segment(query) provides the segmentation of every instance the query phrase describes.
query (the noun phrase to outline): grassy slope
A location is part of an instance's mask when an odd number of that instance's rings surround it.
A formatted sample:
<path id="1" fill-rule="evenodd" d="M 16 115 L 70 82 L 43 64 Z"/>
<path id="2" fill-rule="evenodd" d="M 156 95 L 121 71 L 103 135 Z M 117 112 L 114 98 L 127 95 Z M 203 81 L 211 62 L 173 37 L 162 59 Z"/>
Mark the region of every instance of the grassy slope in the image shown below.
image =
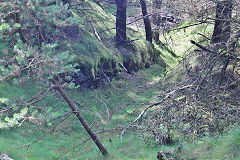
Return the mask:
<path id="1" fill-rule="evenodd" d="M 148 69 L 141 70 L 132 76 L 128 75 L 124 75 L 118 80 L 113 80 L 112 83 L 101 87 L 93 91 L 87 90 L 74 90 L 68 91 L 72 98 L 80 102 L 89 109 L 95 112 L 95 114 L 104 116 L 104 105 L 91 95 L 96 95 L 104 101 L 108 100 L 106 103 L 111 111 L 122 106 L 126 106 L 127 113 L 121 110 L 114 113 L 111 121 L 107 128 L 110 129 L 119 125 L 126 125 L 132 119 L 129 115 L 134 108 L 141 106 L 140 104 L 153 97 L 161 92 L 161 87 L 158 82 L 164 70 L 158 65 L 154 65 Z M 36 160 L 55 159 L 64 152 L 85 140 L 87 136 L 79 123 L 74 116 L 71 116 L 55 129 L 55 131 L 48 135 L 43 139 L 31 145 L 28 150 L 25 148 L 18 148 L 24 145 L 32 142 L 37 138 L 44 134 L 46 130 L 46 126 L 41 131 L 40 126 L 27 123 L 20 127 L 0 131 L 0 152 L 5 152 L 15 159 L 22 160 Z M 153 147 L 144 145 L 142 139 L 133 133 L 128 132 L 123 138 L 122 143 L 117 132 L 107 134 L 100 135 L 102 141 L 110 153 L 109 158 L 102 157 L 100 153 L 92 141 L 88 141 L 84 144 L 64 156 L 63 159 L 80 160 L 88 159 L 93 160 L 97 159 L 126 160 L 136 159 L 141 160 L 152 160 L 156 159 L 156 153 L 161 150 L 168 150 L 175 146 L 157 146 Z M 199 141 L 195 144 L 187 143 L 183 144 L 183 151 L 179 157 L 187 159 L 240 159 L 239 149 L 240 145 L 240 130 L 236 129 L 226 136 L 215 138 L 206 138 Z M 29 95 L 34 92 L 35 88 L 27 88 L 28 92 L 24 92 L 24 88 L 18 88 L 11 85 L 0 86 L 0 95 L 6 97 L 10 91 L 12 96 L 18 96 L 22 94 Z M 36 105 L 41 106 L 47 104 L 51 104 L 60 115 L 64 113 L 63 107 L 65 107 L 64 103 L 60 102 L 54 104 L 55 100 L 53 95 L 48 95 L 51 97 Z M 87 113 L 82 110 L 89 123 L 97 117 Z M 52 115 L 49 111 L 48 115 Z"/>
<path id="2" fill-rule="evenodd" d="M 75 43 L 69 48 L 71 52 L 78 55 L 76 61 L 92 72 L 89 73 L 93 78 L 103 58 L 103 66 L 110 62 L 112 58 L 116 62 L 118 67 L 118 62 L 123 63 L 125 58 L 123 52 L 128 52 L 131 62 L 130 68 L 133 67 L 144 68 L 146 63 L 151 63 L 153 56 L 159 56 L 159 52 L 153 49 L 149 43 L 142 39 L 143 35 L 133 28 L 128 27 L 128 34 L 130 39 L 141 39 L 132 43 L 131 49 L 126 51 L 116 50 L 112 41 L 115 34 L 115 30 L 110 30 L 100 33 L 103 30 L 114 27 L 115 18 L 105 12 L 98 6 L 92 2 L 88 1 L 85 6 L 93 9 L 92 13 L 75 12 L 74 15 L 82 20 L 83 24 L 80 24 L 80 28 L 81 44 Z M 26 148 L 19 149 L 22 145 L 30 143 L 35 139 L 46 132 L 47 126 L 51 126 L 52 121 L 46 123 L 44 127 L 40 126 L 36 126 L 27 122 L 20 127 L 6 130 L 0 130 L 0 153 L 6 152 L 15 159 L 54 159 L 60 154 L 75 144 L 77 139 L 79 141 L 85 139 L 86 136 L 78 121 L 73 117 L 68 118 L 70 119 L 65 120 L 61 126 L 58 126 L 54 133 L 48 136 L 41 142 L 34 144 L 27 151 Z M 72 98 L 82 103 L 95 114 L 84 112 L 83 114 L 88 122 L 90 123 L 97 119 L 101 120 L 105 113 L 105 109 L 100 101 L 91 95 L 96 95 L 104 101 L 109 100 L 107 104 L 110 110 L 114 110 L 118 107 L 127 107 L 130 112 L 140 103 L 146 100 L 156 93 L 156 89 L 149 90 L 145 93 L 141 91 L 141 87 L 144 83 L 146 79 L 133 79 L 135 85 L 132 85 L 132 79 L 125 78 L 118 81 L 114 80 L 111 85 L 107 85 L 93 91 L 87 90 L 78 90 L 68 91 Z M 142 146 L 142 142 L 137 140 L 138 138 L 131 134 L 130 137 L 126 137 L 125 143 L 121 143 L 118 137 L 113 140 L 115 148 L 109 143 L 105 142 L 110 151 L 114 153 L 114 158 L 119 159 L 124 154 L 128 157 L 145 157 L 147 154 L 149 158 L 153 155 L 145 153 L 144 149 L 149 150 L 153 150 Z M 38 119 L 46 119 L 46 116 L 52 119 L 64 114 L 70 110 L 57 94 L 49 94 L 43 101 L 29 108 L 34 111 L 36 107 L 39 114 Z M 35 82 L 28 82 L 20 86 L 16 86 L 10 83 L 0 83 L 0 98 L 18 99 L 27 100 L 37 93 L 42 90 L 41 86 Z M 73 157 L 82 157 L 80 159 L 96 159 L 96 156 L 100 156 L 99 152 L 91 142 L 88 142 L 84 148 L 80 148 L 68 155 L 72 159 L 76 159 Z M 119 124 L 128 123 L 124 121 L 126 117 L 131 117 L 126 113 L 119 109 L 113 117 L 113 121 L 109 125 L 110 128 Z M 95 27 L 103 42 L 96 38 L 92 24 Z M 163 70 L 162 65 L 157 67 L 159 75 Z M 137 147 L 136 151 L 137 155 L 128 151 Z M 85 20 L 97 21 L 97 23 L 84 23 Z M 1 49 L 5 49 L 4 45 L 0 45 Z M 129 146 L 129 149 L 123 150 L 127 145 Z M 106 135 L 101 137 L 105 140 Z M 128 156 L 128 153 L 133 154 Z"/>
<path id="3" fill-rule="evenodd" d="M 125 75 L 118 80 L 113 80 L 112 82 L 93 91 L 87 90 L 76 90 L 68 91 L 73 99 L 81 103 L 96 114 L 95 115 L 85 112 L 84 108 L 80 108 L 89 123 L 106 115 L 104 106 L 93 94 L 105 101 L 111 111 L 117 108 L 126 107 L 127 112 L 120 109 L 114 113 L 112 120 L 107 128 L 114 127 L 120 125 L 126 125 L 133 118 L 130 113 L 136 108 L 141 106 L 142 103 L 160 93 L 161 93 L 161 87 L 158 83 L 164 70 L 160 65 L 155 65 L 148 69 L 140 70 L 135 76 Z M 44 134 L 46 129 L 41 130 L 40 126 L 36 126 L 25 122 L 20 128 L 15 128 L 7 130 L 0 130 L 0 152 L 7 152 L 12 158 L 21 160 L 35 160 L 56 159 L 60 154 L 86 139 L 86 135 L 77 120 L 73 116 L 64 121 L 62 125 L 58 126 L 52 134 L 46 136 L 46 138 L 30 146 L 29 151 L 25 148 L 18 148 L 25 144 L 31 143 L 35 139 Z M 215 139 L 207 139 L 208 142 L 199 141 L 196 145 L 186 143 L 183 147 L 183 152 L 179 157 L 189 159 L 240 159 L 239 150 L 240 136 L 239 129 L 226 136 Z M 116 133 L 102 135 L 101 139 L 111 154 L 108 159 L 127 159 L 146 159 L 144 160 L 156 159 L 156 155 L 157 151 L 171 148 L 171 146 L 167 147 L 150 147 L 143 144 L 142 140 L 136 135 L 130 133 L 125 136 L 122 143 Z M 37 84 L 29 83 L 19 87 L 5 83 L 0 85 L 0 97 L 5 97 L 12 98 L 25 96 L 26 99 L 33 95 L 39 88 Z M 104 159 L 91 140 L 75 150 L 65 155 L 62 159 L 93 159 Z M 54 109 L 45 113 L 41 112 L 42 116 L 47 116 L 62 115 L 69 110 L 65 103 L 59 99 L 56 101 L 55 97 L 59 97 L 54 94 L 50 94 L 45 100 L 35 106 L 46 108 L 50 106 Z M 172 32 L 172 39 L 181 39 L 184 41 L 178 41 L 175 47 L 176 53 L 181 56 L 191 47 L 189 43 L 184 43 L 192 39 L 191 35 L 195 35 L 197 31 L 202 29 L 204 34 L 205 29 L 201 28 L 190 28 L 189 30 L 178 32 Z M 172 59 L 166 52 L 162 51 L 164 60 L 171 66 L 175 64 Z M 109 54 L 108 50 L 97 52 L 93 52 L 93 54 L 105 53 Z M 108 36 L 111 37 L 115 34 L 113 30 Z M 82 59 L 87 61 L 88 57 L 83 55 Z M 90 63 L 96 64 L 97 61 L 93 61 L 89 59 Z M 136 52 L 137 57 L 141 57 L 140 52 Z M 102 45 L 97 42 L 96 44 L 100 49 Z M 141 46 L 146 42 L 144 42 L 135 44 Z M 89 33 L 93 37 L 95 35 Z M 96 26 L 97 29 L 101 26 Z M 111 136 L 111 143 L 109 138 Z"/>
<path id="4" fill-rule="evenodd" d="M 126 107 L 127 112 L 120 109 L 115 112 L 111 121 L 108 126 L 108 130 L 119 125 L 126 125 L 128 120 L 131 120 L 129 113 L 139 105 L 160 92 L 157 83 L 159 79 L 159 75 L 163 73 L 164 69 L 158 65 L 153 65 L 151 68 L 142 70 L 138 72 L 133 76 L 127 74 L 122 76 L 119 80 L 113 80 L 111 84 L 107 84 L 93 91 L 85 89 L 80 90 L 74 90 L 68 91 L 72 98 L 83 104 L 83 105 L 96 114 L 96 115 L 89 114 L 84 112 L 84 109 L 81 110 L 89 123 L 96 118 L 100 119 L 97 115 L 104 117 L 105 111 L 104 105 L 92 95 L 96 95 L 104 101 L 108 101 L 106 103 L 111 111 L 121 107 Z M 22 146 L 22 145 L 30 143 L 35 139 L 44 134 L 46 129 L 41 130 L 39 125 L 38 127 L 28 123 L 24 123 L 20 128 L 14 128 L 0 131 L 0 152 L 6 152 L 15 159 L 40 159 L 55 159 L 62 153 L 83 140 L 87 137 L 81 126 L 74 116 L 71 116 L 60 125 L 56 129 L 52 134 L 46 136 L 45 140 L 41 140 L 37 143 L 30 146 L 29 150 L 25 150 L 27 148 L 15 149 Z M 155 159 L 156 153 L 160 148 L 149 147 L 143 144 L 141 139 L 136 135 L 130 133 L 123 137 L 123 141 L 122 143 L 116 132 L 102 135 L 101 138 L 111 154 L 109 159 Z M 91 140 L 84 145 L 66 155 L 63 159 L 103 159 L 103 158 Z M 35 92 L 36 88 L 23 86 L 23 88 L 14 87 L 14 85 L 9 85 L 5 84 L 0 86 L 0 97 L 18 97 L 23 94 L 27 97 L 31 95 Z M 49 94 L 50 97 L 35 106 L 43 107 L 45 105 L 50 105 L 54 109 L 44 114 L 51 116 L 52 111 L 59 113 L 59 115 L 63 114 L 67 111 L 64 111 L 65 105 L 61 100 L 54 104 L 55 100 L 53 95 Z M 111 137 L 112 142 L 109 141 L 109 137 Z"/>
<path id="5" fill-rule="evenodd" d="M 200 159 L 227 160 L 225 159 L 239 160 L 240 158 L 240 129 L 236 129 L 227 134 L 228 135 L 217 137 L 219 138 L 204 139 L 200 141 L 196 144 L 184 144 L 183 151 L 181 155 L 180 156 L 181 158 L 190 159 Z"/>
<path id="6" fill-rule="evenodd" d="M 160 58 L 160 52 L 154 49 L 154 48 L 151 44 L 144 40 L 144 36 L 141 31 L 132 26 L 128 26 L 127 33 L 129 40 L 138 39 L 137 41 L 133 41 L 129 47 L 121 49 L 116 49 L 113 37 L 115 36 L 115 18 L 113 15 L 109 14 L 96 4 L 90 1 L 84 2 L 84 7 L 93 9 L 86 12 L 79 12 L 75 11 L 74 14 L 82 23 L 79 25 L 80 29 L 80 33 L 81 41 L 71 45 L 70 49 L 72 53 L 77 54 L 76 62 L 77 62 L 86 69 L 92 71 L 88 74 L 92 74 L 94 79 L 96 73 L 100 67 L 104 65 L 107 66 L 107 65 L 111 66 L 113 61 L 116 66 L 115 70 L 121 70 L 121 67 L 119 67 L 119 63 L 127 62 L 125 67 L 130 70 L 136 70 L 139 68 L 143 68 L 147 65 L 151 64 L 153 61 L 158 62 L 163 62 Z M 114 72 L 110 70 L 106 72 Z M 130 62 L 127 61 L 130 60 Z"/>

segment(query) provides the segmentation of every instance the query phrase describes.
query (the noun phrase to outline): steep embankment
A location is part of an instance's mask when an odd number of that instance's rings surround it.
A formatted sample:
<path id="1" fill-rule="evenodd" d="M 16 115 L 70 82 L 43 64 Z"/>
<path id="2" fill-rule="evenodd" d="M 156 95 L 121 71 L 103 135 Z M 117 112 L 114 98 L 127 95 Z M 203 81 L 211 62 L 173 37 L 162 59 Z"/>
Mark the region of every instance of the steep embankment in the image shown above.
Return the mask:
<path id="1" fill-rule="evenodd" d="M 74 83 L 82 87 L 91 88 L 96 88 L 103 82 L 108 82 L 121 71 L 131 73 L 141 68 L 149 67 L 152 63 L 159 63 L 164 66 L 166 65 L 160 56 L 160 51 L 156 49 L 154 45 L 144 40 L 145 38 L 143 28 L 136 28 L 136 26 L 127 26 L 128 45 L 124 47 L 116 46 L 114 38 L 115 34 L 115 16 L 105 11 L 97 4 L 91 1 L 83 1 L 76 6 L 78 7 L 72 7 L 71 10 L 66 8 L 63 4 L 59 4 L 44 2 L 45 3 L 36 2 L 38 6 L 28 6 L 33 9 L 36 16 L 42 17 L 41 23 L 42 23 L 40 32 L 32 29 L 32 20 L 35 17 L 27 15 L 28 9 L 24 8 L 22 15 L 27 14 L 21 18 L 23 30 L 22 33 L 24 37 L 30 41 L 26 43 L 19 37 L 6 35 L 8 39 L 5 38 L 4 41 L 0 41 L 0 57 L 4 56 L 5 49 L 9 46 L 9 53 L 14 54 L 12 50 L 15 44 L 10 42 L 20 40 L 18 45 L 23 46 L 21 42 L 28 44 L 23 47 L 36 47 L 40 51 L 44 50 L 44 47 L 49 46 L 55 46 L 57 56 L 62 57 L 69 55 L 69 57 L 63 61 L 72 61 L 65 63 L 70 63 L 80 71 L 73 73 L 65 73 L 61 76 L 70 75 Z M 1 33 L 8 33 L 10 29 L 14 30 L 14 26 L 12 29 L 7 23 L 1 26 Z M 46 15 L 42 15 L 42 11 L 48 13 L 48 18 Z M 7 69 L 4 66 L 0 71 L 3 72 Z M 58 10 L 63 9 L 64 14 Z M 115 8 L 114 3 L 110 7 Z M 74 61 L 70 60 L 74 56 Z"/>
<path id="2" fill-rule="evenodd" d="M 88 2 L 83 2 L 83 7 L 78 11 L 74 11 L 73 15 L 79 19 L 81 23 L 79 26 L 79 32 L 80 40 L 75 41 L 73 38 L 71 46 L 67 48 L 78 57 L 74 60 L 79 64 L 78 69 L 79 67 L 81 71 L 73 76 L 75 80 L 77 84 L 82 84 L 82 86 L 91 87 L 97 87 L 103 81 L 108 81 L 119 72 L 122 71 L 126 71 L 130 73 L 137 70 L 141 68 L 148 67 L 153 63 L 160 63 L 164 66 L 165 64 L 162 60 L 160 56 L 161 52 L 155 49 L 154 45 L 144 40 L 144 35 L 138 30 L 132 26 L 128 26 L 127 31 L 128 39 L 133 42 L 128 44 L 128 46 L 124 48 L 120 47 L 116 47 L 114 42 L 115 30 L 115 16 L 112 15 L 106 12 L 99 6 L 91 1 L 86 1 Z"/>

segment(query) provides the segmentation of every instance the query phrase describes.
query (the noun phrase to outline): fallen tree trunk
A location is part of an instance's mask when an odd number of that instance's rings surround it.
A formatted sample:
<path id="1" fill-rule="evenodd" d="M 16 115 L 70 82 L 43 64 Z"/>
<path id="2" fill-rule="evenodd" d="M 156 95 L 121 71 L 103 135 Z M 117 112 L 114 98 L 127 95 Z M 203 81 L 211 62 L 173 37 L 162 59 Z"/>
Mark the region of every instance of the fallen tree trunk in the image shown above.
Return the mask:
<path id="1" fill-rule="evenodd" d="M 55 86 L 54 88 L 58 91 L 68 104 L 70 108 L 71 108 L 73 113 L 74 113 L 81 123 L 91 138 L 95 143 L 99 149 L 103 156 L 109 155 L 108 154 L 108 153 L 106 149 L 99 140 L 95 133 L 94 133 L 86 122 L 83 116 L 82 116 L 73 102 L 68 96 L 61 86 L 60 79 L 59 77 L 58 80 L 59 81 L 52 80 L 52 82 Z"/>

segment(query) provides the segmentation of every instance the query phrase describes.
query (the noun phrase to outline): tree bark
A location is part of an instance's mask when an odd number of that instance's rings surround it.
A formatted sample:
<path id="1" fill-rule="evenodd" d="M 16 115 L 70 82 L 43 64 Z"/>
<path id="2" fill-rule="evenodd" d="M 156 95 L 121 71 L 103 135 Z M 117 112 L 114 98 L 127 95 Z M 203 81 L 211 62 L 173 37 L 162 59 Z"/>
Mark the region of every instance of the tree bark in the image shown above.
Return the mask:
<path id="1" fill-rule="evenodd" d="M 117 11 L 116 14 L 116 35 L 115 37 L 117 46 L 118 45 L 122 45 L 126 44 L 126 38 L 127 40 L 126 31 L 126 14 L 127 4 L 127 0 L 116 0 Z"/>
<path id="2" fill-rule="evenodd" d="M 160 17 L 161 12 L 161 8 L 162 0 L 153 0 L 152 8 L 153 12 L 152 14 L 153 22 L 153 23 L 156 27 L 156 28 L 153 32 L 153 38 L 155 42 L 159 45 L 163 45 L 163 44 L 159 39 L 159 29 L 161 21 L 161 15 Z"/>
<path id="3" fill-rule="evenodd" d="M 228 48 L 228 50 L 229 56 L 227 57 L 226 58 L 223 65 L 220 75 L 221 79 L 220 78 L 219 86 L 221 86 L 222 82 L 225 77 L 226 71 L 228 66 L 231 61 L 232 55 L 235 51 L 237 42 L 239 41 L 240 35 L 240 30 L 238 31 L 237 31 L 236 35 L 232 36 L 231 40 L 232 38 L 233 40 L 231 41 L 230 39 L 230 41 L 227 48 Z"/>
<path id="4" fill-rule="evenodd" d="M 232 0 L 227 0 L 223 1 L 219 1 L 217 2 L 216 13 L 216 18 L 215 22 L 213 36 L 212 34 L 211 44 L 222 43 L 226 43 L 230 37 L 231 27 L 232 10 L 233 4 Z"/>
<path id="5" fill-rule="evenodd" d="M 18 30 L 19 36 L 20 34 L 20 39 L 21 39 L 23 43 L 27 43 L 27 41 L 24 36 L 23 33 L 21 26 Z M 19 13 L 17 11 L 15 14 L 15 19 L 16 23 L 21 24 L 20 19 Z"/>
<path id="6" fill-rule="evenodd" d="M 231 0 L 225 0 L 223 1 L 219 1 L 217 2 L 216 13 L 216 17 L 215 21 L 214 30 L 211 41 L 211 44 L 215 44 L 219 43 L 220 45 L 223 44 L 226 46 L 228 45 L 228 41 L 231 35 L 231 24 L 233 5 L 233 1 Z M 230 60 L 229 58 L 225 58 L 223 61 L 223 66 L 221 70 L 219 83 L 219 87 L 221 85 L 223 80 L 225 76 L 225 73 L 230 62 Z"/>
<path id="7" fill-rule="evenodd" d="M 94 133 L 86 122 L 84 118 L 80 113 L 73 102 L 72 101 L 64 91 L 61 86 L 54 81 L 53 80 L 54 85 L 56 85 L 55 89 L 58 90 L 58 91 L 68 104 L 72 110 L 72 111 L 77 117 L 85 129 L 97 146 L 102 154 L 102 155 L 106 156 L 108 153 L 106 149 L 99 140 L 95 133 Z"/>
<path id="8" fill-rule="evenodd" d="M 94 0 L 94 2 L 104 10 L 104 9 L 100 2 L 102 1 L 100 0 Z"/>
<path id="9" fill-rule="evenodd" d="M 142 11 L 143 18 L 145 27 L 146 39 L 148 41 L 152 43 L 152 32 L 150 20 L 147 12 L 146 1 L 144 0 L 140 0 Z"/>

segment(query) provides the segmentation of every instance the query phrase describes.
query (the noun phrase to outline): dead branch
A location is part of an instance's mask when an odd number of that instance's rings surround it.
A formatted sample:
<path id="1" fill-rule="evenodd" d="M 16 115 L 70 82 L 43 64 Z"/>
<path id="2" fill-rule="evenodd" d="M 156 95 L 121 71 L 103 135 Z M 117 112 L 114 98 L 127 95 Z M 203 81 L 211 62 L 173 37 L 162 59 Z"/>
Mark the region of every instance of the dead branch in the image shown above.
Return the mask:
<path id="1" fill-rule="evenodd" d="M 102 40 L 97 31 L 95 26 L 94 26 L 92 22 L 91 25 L 94 30 L 94 34 L 99 41 L 102 42 Z"/>
<path id="2" fill-rule="evenodd" d="M 28 106 L 26 107 L 33 105 L 38 102 L 45 98 L 50 91 L 55 87 L 53 86 L 51 87 L 50 87 L 46 90 L 43 91 L 37 95 L 35 95 L 32 99 L 27 102 L 25 106 Z"/>
<path id="3" fill-rule="evenodd" d="M 208 22 L 205 20 L 194 24 L 193 24 L 186 26 L 178 28 L 176 28 L 169 31 L 172 31 L 184 29 L 195 26 L 200 25 Z"/>
<path id="4" fill-rule="evenodd" d="M 105 130 L 110 121 L 111 117 L 111 116 L 108 106 L 107 107 L 106 103 L 109 99 L 105 102 L 100 98 L 97 96 L 93 94 L 93 96 L 97 99 L 105 106 L 107 114 L 106 123 L 103 130 Z"/>
<path id="5" fill-rule="evenodd" d="M 164 102 L 165 100 L 173 96 L 177 91 L 182 90 L 186 88 L 192 87 L 192 85 L 188 85 L 186 86 L 180 87 L 172 91 L 165 94 L 163 95 L 165 95 L 163 99 L 162 97 L 162 100 L 152 104 L 145 108 L 138 116 L 135 120 L 130 123 L 131 124 L 126 127 L 125 128 L 122 132 L 120 138 L 121 136 L 121 140 L 122 142 L 122 137 L 128 128 L 129 128 L 141 118 L 147 111 L 149 109 L 155 106 L 157 106 Z"/>
<path id="6" fill-rule="evenodd" d="M 57 75 L 56 79 L 51 79 L 51 82 L 55 85 L 55 89 L 58 91 L 68 104 L 72 111 L 81 123 L 91 138 L 95 143 L 96 145 L 99 149 L 103 156 L 109 155 L 106 149 L 100 141 L 97 136 L 92 130 L 85 120 L 84 118 L 78 110 L 72 100 L 71 100 L 63 89 L 61 85 L 61 82 L 60 77 L 61 76 Z"/>
<path id="7" fill-rule="evenodd" d="M 90 137 L 82 141 L 78 144 L 74 146 L 70 149 L 66 151 L 57 158 L 56 160 L 61 159 L 63 156 L 72 151 L 79 147 L 88 141 L 92 139 Z M 116 128 L 105 130 L 99 131 L 95 133 L 98 135 L 99 135 L 106 132 L 110 132 L 120 128 L 121 127 L 116 127 Z"/>
<path id="8" fill-rule="evenodd" d="M 28 144 L 24 145 L 20 147 L 14 148 L 16 149 L 25 148 L 26 146 L 27 150 L 28 150 L 30 146 L 42 140 L 49 134 L 53 132 L 57 126 L 58 126 L 69 117 L 72 113 L 73 112 L 69 112 L 64 115 L 65 116 L 64 119 L 63 119 L 58 123 L 52 127 L 44 134 L 36 139 L 32 142 Z"/>
<path id="9" fill-rule="evenodd" d="M 88 138 L 78 144 L 74 146 L 70 149 L 61 154 L 60 156 L 55 159 L 58 160 L 62 158 L 63 156 L 70 152 L 74 150 L 83 144 L 92 139 L 91 138 L 91 137 Z"/>
<path id="10" fill-rule="evenodd" d="M 219 54 L 215 52 L 206 48 L 207 47 L 204 47 L 198 43 L 192 40 L 190 40 L 190 42 L 203 50 L 210 53 L 217 54 Z"/>

